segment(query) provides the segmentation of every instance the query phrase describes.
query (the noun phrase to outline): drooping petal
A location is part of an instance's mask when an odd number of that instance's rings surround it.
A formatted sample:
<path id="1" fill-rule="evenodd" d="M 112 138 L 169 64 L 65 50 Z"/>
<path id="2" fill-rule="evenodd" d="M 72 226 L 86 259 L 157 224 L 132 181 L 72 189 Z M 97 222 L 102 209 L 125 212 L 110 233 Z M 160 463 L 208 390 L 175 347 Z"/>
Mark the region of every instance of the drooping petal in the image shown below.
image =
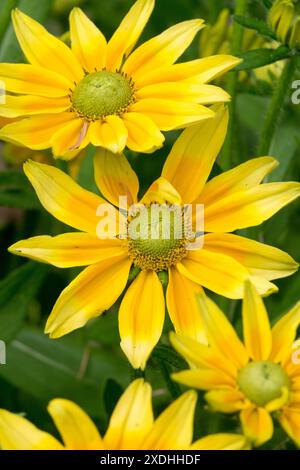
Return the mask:
<path id="1" fill-rule="evenodd" d="M 163 204 L 167 203 L 171 205 L 180 205 L 182 201 L 180 195 L 172 185 L 164 177 L 160 177 L 153 183 L 146 192 L 140 202 L 147 205 L 153 203 Z"/>
<path id="2" fill-rule="evenodd" d="M 269 358 L 272 347 L 272 336 L 270 324 L 267 311 L 261 298 L 251 282 L 245 282 L 245 289 L 242 312 L 243 316 L 243 321 L 244 343 L 247 349 L 249 356 L 254 360 L 266 360 Z"/>
<path id="3" fill-rule="evenodd" d="M 29 64 L 0 63 L 0 80 L 4 81 L 6 90 L 14 93 L 23 94 L 36 95 L 55 98 L 66 96 L 70 93 L 69 89 L 75 85 L 57 71 L 51 71 L 42 67 Z"/>
<path id="4" fill-rule="evenodd" d="M 67 233 L 53 237 L 49 236 L 38 236 L 19 241 L 13 245 L 9 247 L 9 251 L 14 254 L 42 262 L 48 263 L 57 267 L 66 268 L 80 266 L 86 266 L 97 263 L 110 258 L 124 254 L 124 249 L 118 239 L 104 240 L 99 239 L 86 233 L 76 233 Z"/>
<path id="5" fill-rule="evenodd" d="M 292 345 L 296 337 L 297 330 L 300 324 L 300 302 L 298 302 L 293 308 L 276 323 L 272 329 L 272 341 L 273 345 L 271 355 L 271 359 L 275 362 L 282 362 L 292 355 Z"/>
<path id="6" fill-rule="evenodd" d="M 139 449 L 142 443 L 151 430 L 153 423 L 152 398 L 151 386 L 142 379 L 137 379 L 130 384 L 119 400 L 110 419 L 109 426 L 104 438 L 106 448 L 112 450 L 135 450 Z"/>
<path id="7" fill-rule="evenodd" d="M 299 412 L 288 409 L 290 408 L 285 408 L 285 410 L 280 414 L 278 418 L 281 425 L 285 431 L 289 436 L 297 445 L 299 448 L 300 446 L 300 410 Z"/>
<path id="8" fill-rule="evenodd" d="M 112 116 L 107 116 L 103 122 L 99 121 L 95 121 L 90 123 L 89 130 L 89 138 L 91 142 L 94 146 L 100 146 L 105 148 L 109 150 L 114 153 L 121 153 L 124 149 L 126 145 L 128 137 L 128 131 L 122 119 L 118 116 L 110 115 Z"/>
<path id="9" fill-rule="evenodd" d="M 100 315 L 114 304 L 126 286 L 131 263 L 127 256 L 123 256 L 110 258 L 84 269 L 63 291 L 55 304 L 46 324 L 45 331 L 52 338 L 58 338 L 68 333 L 85 325 L 90 319 Z"/>
<path id="10" fill-rule="evenodd" d="M 196 388 L 203 390 L 209 390 L 213 388 L 233 388 L 235 385 L 235 380 L 231 377 L 221 370 L 213 369 L 193 369 L 189 370 L 185 370 L 178 372 L 172 374 L 172 378 L 176 381 L 185 385 L 189 387 Z"/>
<path id="11" fill-rule="evenodd" d="M 119 327 L 121 339 L 121 347 L 133 367 L 144 369 L 148 358 L 159 339 L 161 335 L 163 327 L 165 311 L 165 305 L 162 285 L 156 273 L 151 271 L 142 271 L 133 282 L 127 291 L 120 306 L 119 317 Z"/>
<path id="12" fill-rule="evenodd" d="M 94 423 L 84 411 L 76 404 L 70 400 L 62 399 L 55 399 L 50 401 L 48 407 L 48 411 L 52 418 L 58 430 L 67 450 L 100 450 L 104 449 L 103 443 L 100 435 Z"/>
<path id="13" fill-rule="evenodd" d="M 105 203 L 112 217 L 115 215 L 115 209 L 101 198 L 95 194 L 82 188 L 70 177 L 60 170 L 52 166 L 31 161 L 27 161 L 24 165 L 24 171 L 34 188 L 41 203 L 45 208 L 49 212 L 55 217 L 66 224 L 95 236 L 100 219 L 97 215 L 98 207 Z"/>
<path id="14" fill-rule="evenodd" d="M 261 243 L 257 241 L 245 238 L 237 235 L 225 233 L 211 233 L 204 236 L 204 245 L 207 250 L 227 255 L 233 258 L 248 269 L 253 276 L 262 277 L 265 279 L 270 280 L 286 277 L 294 273 L 298 268 L 298 264 L 293 258 L 283 251 L 272 246 Z"/>
<path id="15" fill-rule="evenodd" d="M 248 408 L 241 411 L 240 416 L 242 426 L 244 435 L 252 442 L 254 446 L 260 446 L 266 442 L 272 437 L 273 433 L 273 423 L 272 419 L 270 415 L 264 408 L 259 408 L 254 406 Z"/>
<path id="16" fill-rule="evenodd" d="M 51 34 L 39 23 L 23 13 L 16 8 L 12 13 L 12 18 L 14 29 L 21 47 L 28 61 L 33 65 L 41 66 L 55 72 L 59 71 L 62 75 L 68 78 L 72 82 L 81 80 L 84 74 L 79 62 L 69 48 L 60 40 Z"/>
<path id="17" fill-rule="evenodd" d="M 108 44 L 107 68 L 111 70 L 115 70 L 120 68 L 124 56 L 128 56 L 134 47 L 143 31 L 154 8 L 154 0 L 138 0 L 131 8 L 113 35 Z"/>
<path id="18" fill-rule="evenodd" d="M 192 450 L 228 450 L 234 451 L 239 450 L 250 450 L 251 446 L 249 442 L 245 436 L 237 434 L 227 434 L 215 434 L 209 435 L 196 441 L 190 448 Z"/>
<path id="19" fill-rule="evenodd" d="M 206 393 L 205 398 L 208 403 L 213 409 L 223 413 L 231 413 L 236 412 L 240 410 L 245 406 L 245 401 L 244 396 L 239 390 L 231 388 L 233 389 L 223 389 L 211 390 Z"/>
<path id="20" fill-rule="evenodd" d="M 151 153 L 162 146 L 165 139 L 163 135 L 160 131 L 156 123 L 149 117 L 143 113 L 135 112 L 128 112 L 123 115 L 122 118 L 128 132 L 128 137 L 127 144 L 128 148 L 136 152 Z"/>
<path id="21" fill-rule="evenodd" d="M 89 144 L 88 131 L 88 122 L 80 118 L 77 118 L 61 127 L 52 137 L 51 142 L 53 149 L 53 153 L 54 157 L 58 158 L 59 157 L 64 158 L 67 160 L 73 158 L 72 151 L 76 150 L 78 151 L 84 148 Z"/>
<path id="22" fill-rule="evenodd" d="M 169 406 L 161 414 L 156 420 L 148 436 L 142 445 L 142 449 L 161 450 L 183 450 L 188 448 L 191 444 L 193 433 L 193 424 L 194 414 L 197 398 L 195 391 L 189 391 L 182 395 Z"/>
<path id="23" fill-rule="evenodd" d="M 5 102 L 0 104 L 0 115 L 7 118 L 12 118 L 30 115 L 43 114 L 57 114 L 66 111 L 70 106 L 70 101 L 68 97 L 54 98 L 35 96 L 31 95 L 17 96 L 6 94 L 5 98 Z"/>
<path id="24" fill-rule="evenodd" d="M 226 134 L 228 122 L 228 110 L 222 106 L 214 108 L 216 112 L 213 118 L 185 129 L 175 143 L 163 167 L 162 176 L 166 178 L 180 193 L 185 203 L 190 203 L 195 200 L 202 190 L 210 173 L 215 160 L 223 144 Z"/>
<path id="25" fill-rule="evenodd" d="M 73 8 L 70 14 L 70 30 L 72 51 L 77 58 L 83 69 L 91 73 L 95 72 L 97 70 L 102 70 L 106 65 L 107 44 L 104 36 L 91 20 L 88 18 L 80 8 Z"/>
<path id="26" fill-rule="evenodd" d="M 63 447 L 54 437 L 47 433 L 40 430 L 26 419 L 23 417 L 2 409 L 0 411 L 0 445 L 2 450 L 62 450 Z"/>

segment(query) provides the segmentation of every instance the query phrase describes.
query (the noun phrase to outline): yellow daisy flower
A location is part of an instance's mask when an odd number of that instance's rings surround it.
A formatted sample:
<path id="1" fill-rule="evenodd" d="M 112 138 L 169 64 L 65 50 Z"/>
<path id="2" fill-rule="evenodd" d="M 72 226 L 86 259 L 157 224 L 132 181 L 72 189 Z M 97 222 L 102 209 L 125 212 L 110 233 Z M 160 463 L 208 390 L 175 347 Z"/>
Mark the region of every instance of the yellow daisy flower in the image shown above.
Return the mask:
<path id="1" fill-rule="evenodd" d="M 244 281 L 250 277 L 262 295 L 274 292 L 278 288 L 269 281 L 287 276 L 298 270 L 298 265 L 289 255 L 278 249 L 228 232 L 260 224 L 300 195 L 300 183 L 291 182 L 260 184 L 264 178 L 277 164 L 272 157 L 255 158 L 206 182 L 225 137 L 228 121 L 228 111 L 221 105 L 212 119 L 186 129 L 175 143 L 165 163 L 161 177 L 154 182 L 139 201 L 146 209 L 146 219 L 141 220 L 140 235 L 135 236 L 133 229 L 140 213 L 125 219 L 119 197 L 125 195 L 129 204 L 137 204 L 139 188 L 138 178 L 124 155 L 115 155 L 103 149 L 97 151 L 94 161 L 96 183 L 101 193 L 110 204 L 101 197 L 82 188 L 67 175 L 55 167 L 30 161 L 25 163 L 24 170 L 44 207 L 57 219 L 81 231 L 57 236 L 39 236 L 20 241 L 9 248 L 12 253 L 64 268 L 91 265 L 82 271 L 60 295 L 47 322 L 46 331 L 52 338 L 58 338 L 86 324 L 89 319 L 96 317 L 113 305 L 125 289 L 132 265 L 141 270 L 127 290 L 120 306 L 119 323 L 122 348 L 134 368 L 144 368 L 149 355 L 161 336 L 165 314 L 165 304 L 163 287 L 159 276 L 161 271 L 168 271 L 168 283 L 166 301 L 169 314 L 176 331 L 201 340 L 205 340 L 195 296 L 203 286 L 221 295 L 231 298 L 242 298 Z M 189 250 L 189 240 L 179 230 L 183 223 L 183 207 L 191 203 L 205 204 L 205 232 L 203 248 Z M 158 202 L 165 213 L 174 206 L 180 208 L 168 222 L 169 236 L 162 220 L 149 222 L 149 215 Z M 127 238 L 122 238 L 115 223 L 105 225 L 105 236 L 98 238 L 98 228 L 108 217 L 100 214 L 103 206 L 108 209 L 112 222 L 118 220 L 125 224 Z"/>
<path id="2" fill-rule="evenodd" d="M 108 428 L 103 438 L 89 416 L 77 405 L 71 401 L 64 399 L 54 399 L 49 403 L 48 410 L 60 434 L 63 444 L 51 435 L 40 430 L 25 418 L 5 410 L 0 410 L 0 447 L 5 450 L 149 450 L 249 450 L 249 443 L 244 436 L 235 434 L 215 434 L 198 440 L 192 444 L 194 415 L 197 396 L 193 390 L 185 393 L 164 410 L 158 418 L 154 421 L 152 407 L 151 386 L 142 379 L 138 379 L 131 383 L 119 400 L 110 419 Z"/>
<path id="3" fill-rule="evenodd" d="M 192 369 L 173 374 L 174 379 L 181 383 L 207 391 L 205 397 L 210 406 L 215 410 L 226 413 L 239 412 L 243 432 L 255 446 L 260 446 L 271 438 L 273 434 L 272 413 L 293 441 L 300 447 L 300 361 L 293 360 L 293 344 L 300 321 L 300 302 L 271 328 L 267 313 L 262 300 L 251 282 L 247 281 L 245 285 L 245 292 L 243 304 L 243 329 L 244 343 L 241 342 L 234 329 L 217 305 L 202 293 L 199 297 L 199 302 L 201 317 L 205 326 L 210 346 L 201 344 L 192 339 L 171 334 L 171 341 L 176 350 L 182 354 L 191 366 Z"/>
<path id="4" fill-rule="evenodd" d="M 162 132 L 184 127 L 213 116 L 213 112 L 205 105 L 229 100 L 229 95 L 220 88 L 206 83 L 237 65 L 241 60 L 229 55 L 220 55 L 178 64 L 174 64 L 191 43 L 198 31 L 204 27 L 204 20 L 196 19 L 177 24 L 133 50 L 153 10 L 155 0 L 137 0 L 108 43 L 100 31 L 79 8 L 74 8 L 70 15 L 71 49 L 57 38 L 47 32 L 44 27 L 18 10 L 14 10 L 12 14 L 14 28 L 19 42 L 29 64 L 0 64 L 0 80 L 5 82 L 7 92 L 6 103 L 0 105 L 0 115 L 9 118 L 24 117 L 15 123 L 8 124 L 0 131 L 0 138 L 38 150 L 52 147 L 55 157 L 72 158 L 77 151 L 89 144 L 106 148 L 115 153 L 121 152 L 126 146 L 136 152 L 151 152 L 162 146 L 164 139 Z"/>
<path id="5" fill-rule="evenodd" d="M 300 47 L 300 15 L 299 0 L 275 0 L 275 1 L 269 11 L 268 18 L 269 22 L 277 37 L 282 43 L 288 45 L 291 49 Z"/>

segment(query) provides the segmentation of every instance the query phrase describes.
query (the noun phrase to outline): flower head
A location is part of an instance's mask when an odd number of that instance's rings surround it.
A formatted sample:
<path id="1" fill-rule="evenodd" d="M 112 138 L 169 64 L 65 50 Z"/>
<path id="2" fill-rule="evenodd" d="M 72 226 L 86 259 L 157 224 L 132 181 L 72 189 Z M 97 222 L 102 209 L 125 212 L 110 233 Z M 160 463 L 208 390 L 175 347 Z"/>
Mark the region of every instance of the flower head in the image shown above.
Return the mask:
<path id="1" fill-rule="evenodd" d="M 161 177 L 154 182 L 142 197 L 138 197 L 140 182 L 124 155 L 115 155 L 103 149 L 96 153 L 94 161 L 96 183 L 101 193 L 109 203 L 99 196 L 83 189 L 59 169 L 29 161 L 25 163 L 24 170 L 44 207 L 56 218 L 80 231 L 52 237 L 40 236 L 18 242 L 9 248 L 12 253 L 48 263 L 62 268 L 91 265 L 82 271 L 60 295 L 47 322 L 46 331 L 53 338 L 58 338 L 86 324 L 88 320 L 98 316 L 113 305 L 126 288 L 131 266 L 135 267 L 135 279 L 128 287 L 121 303 L 119 314 L 119 325 L 122 348 L 134 368 L 144 368 L 149 355 L 162 334 L 165 312 L 164 290 L 159 275 L 162 270 L 169 276 L 166 297 L 167 308 L 176 331 L 202 341 L 206 340 L 195 297 L 201 290 L 202 286 L 229 298 L 242 298 L 245 280 L 250 278 L 264 296 L 278 289 L 270 280 L 288 276 L 297 270 L 298 265 L 290 256 L 275 248 L 228 232 L 260 224 L 300 195 L 300 183 L 261 183 L 263 179 L 277 164 L 272 157 L 263 157 L 251 160 L 208 181 L 208 177 L 226 135 L 228 112 L 222 105 L 212 119 L 186 129 L 176 142 L 164 166 Z M 205 235 L 195 232 L 193 244 L 188 230 L 180 230 L 186 223 L 186 207 L 192 209 L 190 218 L 193 225 L 197 216 L 197 204 L 205 208 Z M 121 196 L 126 196 L 128 202 L 136 211 L 125 215 Z"/>
<path id="2" fill-rule="evenodd" d="M 49 403 L 48 410 L 61 436 L 63 444 L 58 440 L 46 432 L 40 430 L 26 419 L 5 410 L 0 410 L 0 447 L 5 450 L 139 450 L 185 450 L 189 449 L 240 450 L 249 449 L 249 443 L 245 437 L 237 434 L 218 434 L 207 436 L 192 443 L 194 414 L 197 397 L 194 391 L 187 392 L 177 399 L 154 421 L 152 407 L 151 386 L 140 378 L 131 383 L 119 400 L 110 419 L 108 428 L 103 438 L 89 416 L 76 404 L 66 399 L 54 399 Z"/>
<path id="3" fill-rule="evenodd" d="M 271 26 L 275 32 L 277 36 L 278 40 L 287 45 L 291 48 L 300 48 L 300 5 L 298 0 L 275 0 L 269 12 L 269 21 Z"/>
<path id="4" fill-rule="evenodd" d="M 151 152 L 162 146 L 164 139 L 162 132 L 177 128 L 182 128 L 213 116 L 213 111 L 205 105 L 227 101 L 230 97 L 222 89 L 206 83 L 237 65 L 241 60 L 229 55 L 220 55 L 178 64 L 174 64 L 188 47 L 199 30 L 205 26 L 203 20 L 196 19 L 177 24 L 133 50 L 153 10 L 155 0 L 138 0 L 132 7 L 108 42 L 100 31 L 79 8 L 74 8 L 70 15 L 71 48 L 45 30 L 43 26 L 18 10 L 14 10 L 12 15 L 15 32 L 29 64 L 0 64 L 0 78 L 5 84 L 8 92 L 5 103 L 0 105 L 0 116 L 19 119 L 7 125 L 0 131 L 0 138 L 37 150 L 52 148 L 54 156 L 69 159 L 89 144 L 106 148 L 115 153 L 122 152 L 126 146 L 134 151 Z"/>
<path id="5" fill-rule="evenodd" d="M 202 294 L 199 297 L 200 314 L 207 332 L 209 346 L 198 343 L 195 340 L 172 334 L 171 339 L 173 346 L 186 358 L 192 369 L 174 374 L 174 379 L 189 386 L 195 387 L 206 391 L 205 397 L 210 406 L 215 410 L 226 413 L 239 413 L 243 432 L 255 446 L 261 446 L 273 436 L 273 426 L 272 415 L 277 419 L 290 437 L 300 447 L 300 361 L 293 361 L 293 345 L 300 322 L 300 303 L 285 315 L 271 328 L 268 316 L 262 300 L 253 285 L 248 281 L 245 286 L 245 292 L 243 304 L 243 329 L 244 343 L 240 340 L 232 326 L 216 304 Z"/>

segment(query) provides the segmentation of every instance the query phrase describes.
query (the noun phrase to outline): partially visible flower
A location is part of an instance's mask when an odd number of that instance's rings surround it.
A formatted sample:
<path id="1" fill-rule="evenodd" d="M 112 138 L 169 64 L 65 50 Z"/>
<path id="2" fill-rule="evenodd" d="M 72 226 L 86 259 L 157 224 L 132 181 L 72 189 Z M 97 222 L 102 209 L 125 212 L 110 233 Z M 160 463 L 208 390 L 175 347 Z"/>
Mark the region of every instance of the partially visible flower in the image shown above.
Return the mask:
<path id="1" fill-rule="evenodd" d="M 29 64 L 0 64 L 0 79 L 5 82 L 7 92 L 6 103 L 0 105 L 0 115 L 9 118 L 24 117 L 15 123 L 9 124 L 0 131 L 0 138 L 38 150 L 52 148 L 54 156 L 70 159 L 81 149 L 90 144 L 106 148 L 115 153 L 122 152 L 126 146 L 134 151 L 151 152 L 162 146 L 164 139 L 162 132 L 185 127 L 213 116 L 213 111 L 205 105 L 229 100 L 229 95 L 220 88 L 206 83 L 237 65 L 241 60 L 229 55 L 215 56 L 183 63 L 175 63 L 189 46 L 198 32 L 204 27 L 204 20 L 196 19 L 177 24 L 133 50 L 153 10 L 155 0 L 137 0 L 108 42 L 100 31 L 79 8 L 74 8 L 70 15 L 71 50 L 66 44 L 47 32 L 44 27 L 18 10 L 14 10 L 12 16 L 16 35 Z"/>
<path id="2" fill-rule="evenodd" d="M 291 48 L 300 48 L 300 15 L 299 4 L 298 0 L 275 0 L 269 12 L 269 22 L 272 28 L 276 34 L 279 41 L 287 45 Z"/>
<path id="3" fill-rule="evenodd" d="M 300 364 L 293 362 L 293 345 L 300 322 L 300 302 L 271 328 L 266 310 L 262 300 L 251 283 L 247 282 L 245 286 L 245 292 L 243 304 L 243 329 L 244 343 L 240 340 L 231 324 L 216 304 L 203 294 L 198 297 L 200 314 L 208 336 L 209 346 L 198 343 L 195 340 L 172 334 L 171 341 L 176 350 L 183 355 L 190 365 L 192 369 L 173 374 L 174 379 L 183 384 L 206 391 L 205 398 L 214 410 L 225 413 L 239 413 L 243 432 L 255 446 L 261 446 L 273 436 L 273 426 L 272 415 L 276 418 L 293 441 L 300 447 Z"/>
<path id="4" fill-rule="evenodd" d="M 108 428 L 103 438 L 89 416 L 76 404 L 66 399 L 54 399 L 49 403 L 48 410 L 60 434 L 63 444 L 52 435 L 40 430 L 23 417 L 17 415 L 5 410 L 0 410 L 0 447 L 5 450 L 140 450 L 185 450 L 189 449 L 200 450 L 204 449 L 227 450 L 244 450 L 249 449 L 249 444 L 245 436 L 234 434 L 215 434 L 198 440 L 192 444 L 194 415 L 197 396 L 194 391 L 186 392 L 163 411 L 158 418 L 154 420 L 152 407 L 151 386 L 140 378 L 131 383 L 119 400 L 110 419 Z"/>
<path id="5" fill-rule="evenodd" d="M 122 348 L 134 368 L 144 368 L 147 360 L 162 334 L 165 315 L 165 297 L 159 274 L 165 272 L 167 279 L 166 302 L 170 317 L 176 331 L 202 341 L 206 340 L 195 297 L 202 286 L 229 298 L 242 298 L 245 280 L 250 278 L 263 296 L 278 290 L 271 280 L 291 275 L 298 269 L 298 264 L 286 253 L 276 248 L 230 233 L 239 229 L 259 225 L 300 195 L 300 183 L 292 182 L 261 184 L 264 178 L 278 164 L 272 157 L 263 157 L 250 160 L 208 181 L 208 177 L 225 138 L 228 120 L 228 112 L 222 105 L 215 109 L 214 118 L 185 130 L 175 143 L 163 167 L 162 176 L 153 183 L 142 197 L 138 198 L 139 180 L 124 155 L 115 155 L 103 149 L 97 151 L 94 162 L 95 179 L 101 194 L 109 201 L 80 187 L 66 174 L 54 167 L 29 161 L 24 166 L 24 170 L 44 207 L 56 218 L 80 231 L 56 236 L 39 236 L 20 241 L 9 248 L 12 253 L 64 268 L 79 266 L 87 266 L 60 295 L 46 324 L 46 332 L 53 338 L 57 338 L 85 325 L 90 319 L 98 316 L 113 305 L 125 290 L 132 264 L 138 273 L 123 297 L 119 313 L 119 325 Z M 195 243 L 191 249 L 188 234 L 182 228 L 185 223 L 185 212 L 187 203 L 192 210 L 191 219 L 197 217 L 197 204 L 204 205 L 206 234 L 198 233 L 194 242 L 204 241 L 203 249 Z M 144 205 L 144 218 L 138 212 L 124 217 L 124 206 L 120 196 L 127 196 L 128 206 Z M 158 219 L 152 218 L 152 211 L 159 204 L 163 213 Z M 120 221 L 125 229 L 122 233 L 115 221 Z M 174 206 L 177 210 L 171 218 L 170 212 Z M 105 215 L 101 218 L 101 208 L 105 208 Z M 134 234 L 136 224 L 140 230 Z M 99 235 L 98 226 L 103 229 Z"/>

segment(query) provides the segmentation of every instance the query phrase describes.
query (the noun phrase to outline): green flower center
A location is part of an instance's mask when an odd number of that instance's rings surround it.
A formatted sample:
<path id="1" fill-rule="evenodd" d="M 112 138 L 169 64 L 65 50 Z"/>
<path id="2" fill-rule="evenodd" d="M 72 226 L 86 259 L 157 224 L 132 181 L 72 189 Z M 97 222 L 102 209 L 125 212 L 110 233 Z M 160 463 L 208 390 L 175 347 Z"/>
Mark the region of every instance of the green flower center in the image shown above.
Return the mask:
<path id="1" fill-rule="evenodd" d="M 184 231 L 184 219 L 180 207 L 173 207 L 166 205 L 159 205 L 154 204 L 141 210 L 128 221 L 127 230 L 127 239 L 129 255 L 137 266 L 143 269 L 153 270 L 157 272 L 166 270 L 180 261 L 186 254 L 186 241 Z"/>
<path id="2" fill-rule="evenodd" d="M 253 361 L 243 368 L 240 371 L 238 375 L 238 384 L 241 390 L 250 401 L 259 406 L 263 406 L 275 399 L 280 397 L 284 387 L 289 388 L 290 384 L 289 378 L 284 370 L 281 366 L 270 361 Z"/>
<path id="3" fill-rule="evenodd" d="M 124 113 L 128 107 L 134 100 L 134 96 L 133 83 L 120 73 L 116 72 L 103 71 L 92 73 L 88 75 L 79 82 L 72 94 L 71 98 L 73 110 L 82 117 L 88 120 L 97 120 L 109 115 Z"/>

